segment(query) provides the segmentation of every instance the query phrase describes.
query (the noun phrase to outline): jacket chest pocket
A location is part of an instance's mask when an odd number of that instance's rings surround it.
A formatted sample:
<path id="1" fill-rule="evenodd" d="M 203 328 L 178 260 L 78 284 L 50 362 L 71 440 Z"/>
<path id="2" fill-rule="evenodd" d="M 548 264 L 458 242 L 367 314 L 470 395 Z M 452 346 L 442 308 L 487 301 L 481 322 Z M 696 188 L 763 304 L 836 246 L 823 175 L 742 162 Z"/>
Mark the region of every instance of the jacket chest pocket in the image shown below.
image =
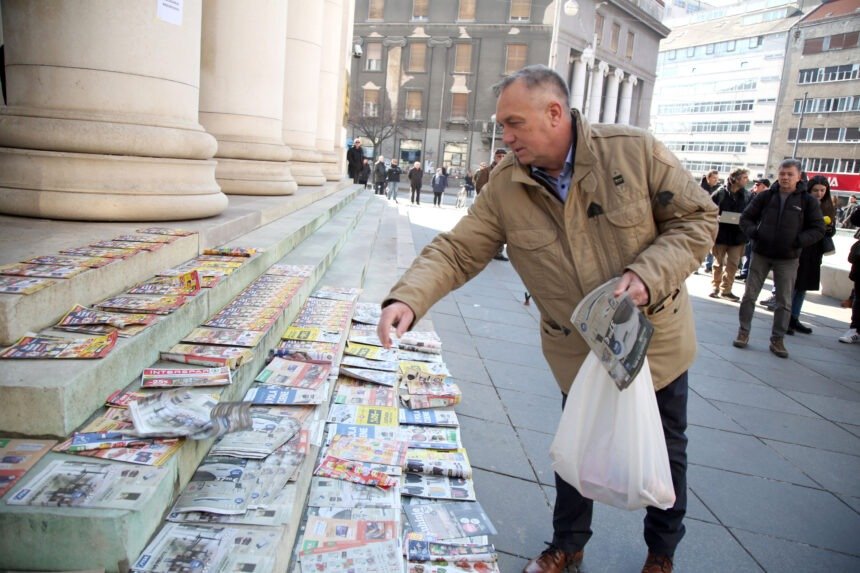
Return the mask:
<path id="1" fill-rule="evenodd" d="M 644 244 L 650 243 L 654 236 L 653 219 L 648 217 L 650 213 L 650 203 L 644 198 L 628 202 L 624 205 L 606 210 L 606 218 L 610 225 L 610 231 L 619 252 L 620 262 L 623 265 L 629 264 L 641 251 Z"/>
<path id="2" fill-rule="evenodd" d="M 564 253 L 556 230 L 551 228 L 541 228 L 537 229 L 527 229 L 511 230 L 507 232 L 508 252 L 511 262 L 530 292 L 539 299 L 557 298 L 567 298 L 569 294 L 569 282 L 571 277 L 567 276 L 564 270 L 567 266 L 565 262 Z"/>

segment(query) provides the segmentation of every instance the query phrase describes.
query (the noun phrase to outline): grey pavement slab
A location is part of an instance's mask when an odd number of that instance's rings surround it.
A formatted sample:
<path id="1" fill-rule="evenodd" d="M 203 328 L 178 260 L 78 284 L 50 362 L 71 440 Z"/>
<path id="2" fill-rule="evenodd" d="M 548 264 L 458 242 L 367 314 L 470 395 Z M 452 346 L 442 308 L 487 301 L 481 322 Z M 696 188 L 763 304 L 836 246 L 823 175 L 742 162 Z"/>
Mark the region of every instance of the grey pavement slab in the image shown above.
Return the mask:
<path id="1" fill-rule="evenodd" d="M 459 310 L 456 302 L 448 296 L 436 302 L 432 307 L 432 312 L 435 314 L 441 313 L 458 316 L 459 314 Z"/>
<path id="2" fill-rule="evenodd" d="M 743 382 L 754 383 L 760 383 L 759 379 L 740 368 L 732 364 L 727 364 L 725 360 L 709 352 L 700 352 L 689 371 L 691 385 L 700 376 L 705 376 Z"/>
<path id="3" fill-rule="evenodd" d="M 816 482 L 818 486 L 830 491 L 860 498 L 860 457 L 841 453 L 824 451 L 819 449 L 769 440 L 765 440 L 766 444 L 785 458 Z"/>
<path id="4" fill-rule="evenodd" d="M 508 418 L 503 404 L 494 387 L 490 385 L 473 382 L 466 380 L 459 380 L 452 377 L 462 391 L 462 401 L 455 406 L 455 411 L 460 414 L 491 421 L 507 422 Z"/>
<path id="5" fill-rule="evenodd" d="M 830 451 L 841 452 L 854 455 L 860 455 L 860 438 L 844 430 L 833 423 L 826 420 L 775 412 L 763 409 L 721 402 L 712 401 L 717 407 L 754 435 L 779 441 L 815 447 Z"/>
<path id="6" fill-rule="evenodd" d="M 444 347 L 457 353 L 467 356 L 478 357 L 478 352 L 474 341 L 470 335 L 440 327 L 434 319 L 434 324 L 437 334 L 444 339 L 445 343 Z M 442 315 L 433 315 L 437 317 Z"/>
<path id="7" fill-rule="evenodd" d="M 756 437 L 737 433 L 693 426 L 688 428 L 687 435 L 689 440 L 687 453 L 689 463 L 797 484 L 816 487 L 818 485 L 771 448 Z"/>
<path id="8" fill-rule="evenodd" d="M 820 490 L 698 466 L 690 466 L 688 470 L 688 481 L 695 485 L 696 491 L 704 503 L 725 526 L 747 530 L 851 554 L 860 555 L 860 537 L 856 536 L 860 528 L 860 516 L 830 493 Z"/>
<path id="9" fill-rule="evenodd" d="M 445 339 L 442 339 L 443 345 L 443 358 L 450 372 L 457 378 L 463 380 L 468 380 L 486 384 L 491 384 L 490 378 L 480 358 L 457 353 L 446 349 Z"/>
<path id="10" fill-rule="evenodd" d="M 795 399 L 769 386 L 759 383 L 738 382 L 706 376 L 690 377 L 689 384 L 697 393 L 707 399 L 721 400 L 727 402 L 751 406 L 788 413 L 818 417 L 817 414 Z"/>
<path id="11" fill-rule="evenodd" d="M 732 529 L 732 533 L 766 571 L 778 572 L 783 571 L 802 571 L 806 573 L 826 573 L 860 571 L 860 558 L 822 549 L 805 544 L 786 540 L 742 530 Z"/>
<path id="12" fill-rule="evenodd" d="M 471 318 L 495 323 L 498 325 L 511 325 L 525 327 L 532 327 L 537 328 L 537 323 L 533 317 L 528 313 L 509 310 L 503 310 L 474 303 L 475 304 L 459 304 L 458 306 L 463 317 L 467 319 Z"/>
<path id="13" fill-rule="evenodd" d="M 693 519 L 712 523 L 719 524 L 719 521 L 707 507 L 703 503 L 695 493 L 695 492 L 688 484 L 687 502 L 686 519 Z"/>
<path id="14" fill-rule="evenodd" d="M 431 311 L 432 320 L 436 328 L 458 333 L 467 334 L 469 332 L 465 322 L 461 316 L 457 315 L 451 315 L 443 313 L 434 313 Z"/>
<path id="15" fill-rule="evenodd" d="M 534 480 L 535 476 L 530 463 L 522 448 L 515 431 L 509 424 L 465 416 L 459 416 L 463 444 L 466 449 L 473 468 L 478 468 L 496 473 L 519 478 L 525 480 Z"/>
<path id="16" fill-rule="evenodd" d="M 498 559 L 498 567 L 501 572 L 518 572 L 523 570 L 527 563 L 528 559 L 510 554 L 506 552 L 499 551 L 497 547 Z"/>
<path id="17" fill-rule="evenodd" d="M 854 497 L 838 494 L 836 494 L 838 498 L 844 502 L 845 504 L 853 509 L 860 514 L 860 497 Z"/>
<path id="18" fill-rule="evenodd" d="M 518 428 L 525 428 L 535 430 L 554 435 L 562 413 L 561 396 L 555 398 L 500 389 L 498 391 L 503 403 L 514 426 Z"/>
<path id="19" fill-rule="evenodd" d="M 475 342 L 480 356 L 484 359 L 491 359 L 499 361 L 528 366 L 532 365 L 537 361 L 544 361 L 542 352 L 539 347 L 500 340 L 496 340 L 485 338 L 475 338 Z"/>
<path id="20" fill-rule="evenodd" d="M 860 368 L 856 365 L 860 364 L 860 345 L 852 345 L 848 347 L 857 351 L 854 356 L 849 358 L 845 362 L 841 361 L 842 355 L 837 352 L 831 352 L 828 356 L 840 357 L 839 361 L 816 358 L 804 357 L 797 358 L 798 362 L 813 371 L 819 374 L 840 382 L 860 382 Z"/>
<path id="21" fill-rule="evenodd" d="M 554 473 L 552 467 L 552 461 L 548 451 L 555 435 L 525 428 L 518 428 L 516 431 L 524 451 L 530 462 L 534 472 L 537 476 L 539 483 L 546 485 L 554 486 L 555 482 Z"/>
<path id="22" fill-rule="evenodd" d="M 814 393 L 787 391 L 785 393 L 822 417 L 829 420 L 857 425 L 860 424 L 860 400 L 853 400 L 836 398 L 828 396 L 822 396 Z M 815 388 L 810 388 L 810 392 L 814 392 Z"/>
<path id="23" fill-rule="evenodd" d="M 691 427 L 696 425 L 710 428 L 734 431 L 744 431 L 744 429 L 734 421 L 704 398 L 703 398 L 692 389 L 688 394 L 688 406 L 687 411 L 688 419 L 688 423 Z"/>
<path id="24" fill-rule="evenodd" d="M 498 323 L 474 319 L 466 319 L 465 321 L 471 335 L 476 337 L 487 338 L 493 340 L 500 340 L 533 347 L 540 351 L 540 335 L 536 324 L 525 326 L 513 326 L 507 325 L 501 328 Z"/>
<path id="25" fill-rule="evenodd" d="M 484 365 L 489 374 L 493 384 L 498 388 L 507 389 L 525 393 L 531 393 L 551 397 L 560 397 L 561 392 L 554 377 L 543 359 L 538 363 L 529 366 L 525 366 L 492 360 L 484 359 Z"/>

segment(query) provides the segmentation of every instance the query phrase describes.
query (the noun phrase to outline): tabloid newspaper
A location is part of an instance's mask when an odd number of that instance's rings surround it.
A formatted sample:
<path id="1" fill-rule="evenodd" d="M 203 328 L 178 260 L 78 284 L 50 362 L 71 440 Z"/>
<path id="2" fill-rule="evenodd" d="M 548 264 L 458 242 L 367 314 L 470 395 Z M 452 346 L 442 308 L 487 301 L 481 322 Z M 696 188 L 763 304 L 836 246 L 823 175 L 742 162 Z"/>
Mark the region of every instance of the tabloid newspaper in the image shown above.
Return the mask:
<path id="1" fill-rule="evenodd" d="M 141 400 L 130 402 L 129 409 L 134 425 L 133 434 L 141 436 L 170 437 L 188 437 L 192 439 L 204 439 L 251 427 L 250 404 L 242 402 L 218 402 L 218 395 L 193 391 L 189 389 L 175 389 L 154 393 Z"/>
<path id="2" fill-rule="evenodd" d="M 53 440 L 16 439 L 0 438 L 0 497 L 20 481 L 22 476 L 58 442 Z"/>
<path id="3" fill-rule="evenodd" d="M 273 356 L 291 360 L 325 364 L 332 364 L 335 360 L 339 353 L 339 345 L 334 343 L 329 343 L 293 340 L 282 340 L 272 352 Z"/>
<path id="4" fill-rule="evenodd" d="M 393 388 L 346 378 L 339 378 L 334 395 L 332 398 L 332 403 L 337 404 L 360 404 L 374 406 L 382 406 L 395 407 L 397 404 L 397 394 Z"/>
<path id="5" fill-rule="evenodd" d="M 399 348 L 403 350 L 413 351 L 431 354 L 440 354 L 442 350 L 442 343 L 437 333 L 432 331 L 408 331 L 399 339 Z"/>
<path id="6" fill-rule="evenodd" d="M 216 315 L 202 324 L 206 327 L 243 330 L 267 332 L 274 323 L 274 319 L 251 316 L 238 316 Z"/>
<path id="7" fill-rule="evenodd" d="M 197 232 L 178 229 L 174 229 L 162 227 L 149 227 L 147 228 L 134 230 L 138 233 L 177 236 L 189 236 Z"/>
<path id="8" fill-rule="evenodd" d="M 105 257 L 90 257 L 62 254 L 56 255 L 45 255 L 39 256 L 23 261 L 24 263 L 50 265 L 79 267 L 98 268 L 105 266 L 116 261 L 116 259 Z"/>
<path id="9" fill-rule="evenodd" d="M 219 367 L 215 368 L 181 368 L 177 369 L 161 368 L 144 368 L 141 378 L 141 388 L 172 388 L 193 387 L 224 386 L 232 383 L 232 375 L 230 369 L 226 367 Z"/>
<path id="10" fill-rule="evenodd" d="M 341 404 L 335 404 L 330 407 L 328 414 L 327 421 L 332 423 L 355 424 L 377 425 L 386 426 L 398 426 L 398 417 L 397 408 L 392 407 L 376 406 Z"/>
<path id="11" fill-rule="evenodd" d="M 475 561 L 494 562 L 498 559 L 494 546 L 490 544 L 483 545 L 461 544 L 436 542 L 416 540 L 407 540 L 407 558 L 409 562 L 417 563 L 431 561 L 449 561 L 468 562 Z"/>
<path id="12" fill-rule="evenodd" d="M 450 501 L 436 502 L 430 502 L 416 499 L 414 503 L 404 504 L 403 508 L 412 530 L 419 533 L 427 535 L 437 540 L 450 540 L 465 537 L 484 535 L 496 535 L 497 531 L 479 502 Z"/>
<path id="13" fill-rule="evenodd" d="M 322 477 L 312 477 L 308 500 L 308 507 L 329 507 L 350 508 L 361 507 L 400 508 L 400 488 L 396 486 L 385 490 L 375 487 L 371 487 L 342 480 Z"/>
<path id="14" fill-rule="evenodd" d="M 248 509 L 250 489 L 257 477 L 254 470 L 259 462 L 251 460 L 210 455 L 204 459 L 176 501 L 172 511 L 176 512 L 199 511 L 220 514 L 242 514 Z"/>
<path id="15" fill-rule="evenodd" d="M 30 277 L 20 277 L 0 275 L 0 293 L 26 295 L 31 294 L 56 283 L 56 280 L 46 278 Z"/>
<path id="16" fill-rule="evenodd" d="M 376 463 L 403 467 L 406 461 L 407 443 L 401 440 L 392 440 L 334 435 L 325 454 L 341 459 Z"/>
<path id="17" fill-rule="evenodd" d="M 174 242 L 177 238 L 176 236 L 160 234 L 125 234 L 114 237 L 113 241 L 122 241 L 161 244 L 168 244 Z"/>
<path id="18" fill-rule="evenodd" d="M 253 407 L 250 413 L 252 428 L 245 430 L 241 430 L 225 434 L 215 443 L 210 451 L 211 455 L 224 455 L 257 459 L 265 458 L 282 446 L 299 432 L 301 423 L 287 408 L 273 407 Z"/>
<path id="19" fill-rule="evenodd" d="M 216 573 L 220 571 L 227 557 L 228 552 L 233 549 L 233 541 L 237 532 L 234 528 L 219 526 L 214 527 L 198 525 L 167 523 L 160 531 L 131 566 L 131 570 L 136 573 L 171 573 L 178 572 L 201 573 Z"/>
<path id="20" fill-rule="evenodd" d="M 108 311 L 113 311 L 139 313 L 147 313 L 163 315 L 169 314 L 184 305 L 187 299 L 185 296 L 177 295 L 165 295 L 161 296 L 153 295 L 119 295 L 107 299 L 95 304 L 94 307 Z"/>
<path id="21" fill-rule="evenodd" d="M 341 332 L 332 330 L 327 330 L 315 327 L 289 326 L 280 338 L 287 340 L 312 341 L 317 342 L 337 343 L 340 342 L 342 336 Z"/>
<path id="22" fill-rule="evenodd" d="M 407 573 L 500 573 L 497 562 L 472 561 L 462 560 L 439 560 L 439 561 L 415 563 L 407 563 Z"/>
<path id="23" fill-rule="evenodd" d="M 375 303 L 356 303 L 353 317 L 352 318 L 353 322 L 374 325 L 378 324 L 381 317 L 382 310 L 380 305 Z"/>
<path id="24" fill-rule="evenodd" d="M 459 428 L 451 428 L 427 426 L 403 425 L 399 425 L 399 431 L 400 439 L 408 441 L 408 448 L 424 448 L 444 450 L 456 450 L 462 447 L 461 444 Z"/>
<path id="25" fill-rule="evenodd" d="M 309 404 L 320 404 L 327 400 L 328 394 L 327 385 L 314 389 L 297 388 L 274 385 L 260 384 L 252 384 L 242 400 L 258 405 L 286 405 Z"/>
<path id="26" fill-rule="evenodd" d="M 55 265 L 17 263 L 0 266 L 0 275 L 6 275 L 32 277 L 64 279 L 71 278 L 89 270 L 89 267 L 60 266 Z"/>
<path id="27" fill-rule="evenodd" d="M 376 346 L 348 342 L 345 350 L 345 354 L 373 360 L 388 361 L 396 361 L 401 360 L 396 349 L 386 349 Z"/>
<path id="28" fill-rule="evenodd" d="M 302 571 L 316 571 L 330 573 L 384 573 L 401 572 L 403 568 L 403 558 L 399 542 L 395 539 L 345 548 L 338 544 L 324 545 L 318 547 L 312 551 L 303 552 L 300 556 Z"/>
<path id="29" fill-rule="evenodd" d="M 11 359 L 97 359 L 102 358 L 110 352 L 116 343 L 118 335 L 115 331 L 105 335 L 73 339 L 50 336 L 26 336 L 21 338 L 0 354 L 0 358 Z"/>
<path id="30" fill-rule="evenodd" d="M 340 373 L 356 379 L 394 388 L 399 380 L 399 375 L 395 372 L 386 372 L 378 370 L 366 368 L 359 368 L 341 365 L 340 369 Z"/>
<path id="31" fill-rule="evenodd" d="M 275 356 L 258 375 L 254 381 L 267 384 L 310 389 L 315 389 L 321 387 L 327 379 L 332 367 L 328 365 L 288 360 Z"/>
<path id="32" fill-rule="evenodd" d="M 460 425 L 455 411 L 448 409 L 421 409 L 417 410 L 401 409 L 399 413 L 400 424 L 456 427 Z"/>
<path id="33" fill-rule="evenodd" d="M 240 330 L 221 328 L 199 327 L 193 330 L 182 338 L 182 342 L 193 344 L 206 344 L 226 346 L 246 347 L 251 348 L 257 345 L 264 334 L 263 332 L 250 330 Z"/>
<path id="34" fill-rule="evenodd" d="M 193 296 L 199 293 L 201 286 L 199 273 L 195 270 L 177 275 L 166 277 L 158 276 L 151 278 L 144 282 L 140 283 L 126 291 L 129 294 L 166 295 L 176 295 Z"/>
<path id="35" fill-rule="evenodd" d="M 372 360 L 355 356 L 344 355 L 340 363 L 341 367 L 345 366 L 366 369 L 370 369 L 388 372 L 397 372 L 399 368 L 399 361 L 384 361 Z"/>
<path id="36" fill-rule="evenodd" d="M 355 436 L 370 438 L 387 439 L 391 440 L 398 439 L 400 435 L 400 429 L 396 426 L 380 426 L 360 424 L 344 423 L 331 423 L 326 426 L 327 433 L 330 438 L 336 435 Z"/>
<path id="37" fill-rule="evenodd" d="M 412 448 L 407 451 L 405 468 L 406 472 L 438 476 L 462 478 L 471 478 L 473 473 L 465 449 L 451 450 L 438 450 L 419 448 Z"/>
<path id="38" fill-rule="evenodd" d="M 170 350 L 161 352 L 160 356 L 162 360 L 212 367 L 224 366 L 234 369 L 253 359 L 253 352 L 246 348 L 223 346 L 187 344 L 180 343 L 173 346 Z"/>
<path id="39" fill-rule="evenodd" d="M 424 474 L 406 473 L 402 477 L 403 482 L 401 488 L 402 495 L 419 497 L 431 499 L 442 499 L 472 501 L 476 500 L 473 482 L 470 478 L 451 478 L 443 476 L 433 476 Z"/>
<path id="40" fill-rule="evenodd" d="M 109 312 L 96 309 L 87 308 L 81 305 L 75 305 L 70 311 L 59 320 L 55 328 L 80 326 L 91 325 L 106 325 L 118 328 L 124 328 L 133 325 L 147 325 L 153 323 L 157 318 L 153 314 L 147 313 L 131 313 Z"/>
<path id="41" fill-rule="evenodd" d="M 617 279 L 612 279 L 594 290 L 583 298 L 572 313 L 571 320 L 591 349 L 599 358 L 618 388 L 622 390 L 629 386 L 638 373 L 644 361 L 649 343 L 653 333 L 653 326 L 626 293 L 617 298 L 612 295 Z"/>
<path id="42" fill-rule="evenodd" d="M 376 469 L 374 465 L 366 462 L 347 460 L 335 457 L 331 455 L 325 455 L 313 473 L 317 476 L 339 479 L 359 484 L 387 489 L 395 486 L 398 482 L 382 470 Z"/>
<path id="43" fill-rule="evenodd" d="M 125 259 L 137 253 L 134 250 L 121 248 L 104 248 L 88 246 L 86 247 L 77 247 L 62 249 L 58 253 L 63 254 L 91 257 L 99 257 L 119 259 Z"/>

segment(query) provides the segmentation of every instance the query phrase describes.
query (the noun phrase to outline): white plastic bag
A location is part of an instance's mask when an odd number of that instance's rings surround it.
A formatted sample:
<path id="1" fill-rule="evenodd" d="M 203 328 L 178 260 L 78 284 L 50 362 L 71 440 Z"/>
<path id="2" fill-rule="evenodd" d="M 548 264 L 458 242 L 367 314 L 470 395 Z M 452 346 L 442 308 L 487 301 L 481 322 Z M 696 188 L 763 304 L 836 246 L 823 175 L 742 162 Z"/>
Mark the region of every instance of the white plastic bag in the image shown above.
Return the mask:
<path id="1" fill-rule="evenodd" d="M 647 358 L 636 378 L 626 390 L 620 392 L 596 355 L 591 351 L 578 373 L 568 397 L 550 452 L 554 471 L 586 497 L 615 507 L 630 510 L 651 506 L 667 509 L 673 506 L 675 497 L 665 440 Z"/>

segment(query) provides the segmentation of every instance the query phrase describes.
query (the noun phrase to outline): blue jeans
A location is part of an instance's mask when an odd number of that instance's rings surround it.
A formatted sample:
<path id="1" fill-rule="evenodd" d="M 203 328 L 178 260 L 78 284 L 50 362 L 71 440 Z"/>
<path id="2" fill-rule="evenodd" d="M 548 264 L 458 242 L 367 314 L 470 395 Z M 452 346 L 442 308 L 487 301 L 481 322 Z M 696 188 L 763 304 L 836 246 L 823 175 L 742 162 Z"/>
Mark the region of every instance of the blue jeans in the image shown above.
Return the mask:
<path id="1" fill-rule="evenodd" d="M 791 317 L 796 320 L 798 319 L 801 311 L 802 306 L 804 302 L 806 293 L 808 291 L 802 290 L 797 290 L 795 289 L 792 296 Z"/>
<path id="2" fill-rule="evenodd" d="M 388 182 L 388 187 L 387 198 L 396 200 L 397 196 L 397 190 L 399 183 L 391 181 L 393 182 Z"/>
<path id="3" fill-rule="evenodd" d="M 644 520 L 644 538 L 651 553 L 672 557 L 685 532 L 683 521 L 686 512 L 687 492 L 686 476 L 687 460 L 686 449 L 688 441 L 685 434 L 687 422 L 688 375 L 686 371 L 667 386 L 656 393 L 657 401 L 667 447 L 676 500 L 674 506 L 666 511 L 648 506 Z M 592 534 L 591 525 L 593 510 L 593 501 L 584 497 L 573 487 L 556 474 L 556 499 L 553 516 L 553 544 L 564 551 L 572 553 L 583 549 Z M 563 394 L 562 407 L 566 401 L 567 396 Z"/>

